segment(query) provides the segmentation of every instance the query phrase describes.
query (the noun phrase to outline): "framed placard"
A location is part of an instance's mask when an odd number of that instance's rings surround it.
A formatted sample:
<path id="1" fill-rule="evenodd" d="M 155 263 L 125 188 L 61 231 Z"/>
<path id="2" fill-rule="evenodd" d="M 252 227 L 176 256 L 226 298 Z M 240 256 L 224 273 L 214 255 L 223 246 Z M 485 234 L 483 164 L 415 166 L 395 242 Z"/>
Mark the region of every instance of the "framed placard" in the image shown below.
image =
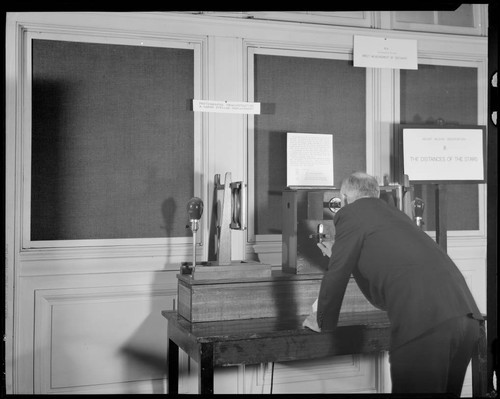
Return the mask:
<path id="1" fill-rule="evenodd" d="M 403 174 L 407 175 L 412 183 L 483 183 L 486 179 L 486 128 L 482 126 L 438 126 L 434 127 L 426 125 L 400 125 L 398 143 L 399 141 L 400 167 Z"/>
<path id="2" fill-rule="evenodd" d="M 333 134 L 304 133 L 287 133 L 287 187 L 301 186 L 310 187 L 327 186 L 332 187 L 334 182 L 333 157 Z"/>

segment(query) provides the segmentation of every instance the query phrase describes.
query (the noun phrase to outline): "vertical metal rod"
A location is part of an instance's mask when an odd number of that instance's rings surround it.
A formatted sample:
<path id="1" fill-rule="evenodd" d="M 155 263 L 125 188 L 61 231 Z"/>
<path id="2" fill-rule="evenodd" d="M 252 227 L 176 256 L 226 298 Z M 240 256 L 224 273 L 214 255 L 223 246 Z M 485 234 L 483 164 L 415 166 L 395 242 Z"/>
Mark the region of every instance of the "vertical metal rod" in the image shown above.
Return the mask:
<path id="1" fill-rule="evenodd" d="M 447 221 L 446 186 L 445 184 L 435 184 L 436 218 L 436 241 L 446 253 L 447 250 Z"/>
<path id="2" fill-rule="evenodd" d="M 194 273 L 196 265 L 196 237 L 197 235 L 196 230 L 193 230 L 193 239 L 192 250 L 193 254 L 192 259 L 193 259 L 192 268 L 192 275 L 193 277 Z"/>

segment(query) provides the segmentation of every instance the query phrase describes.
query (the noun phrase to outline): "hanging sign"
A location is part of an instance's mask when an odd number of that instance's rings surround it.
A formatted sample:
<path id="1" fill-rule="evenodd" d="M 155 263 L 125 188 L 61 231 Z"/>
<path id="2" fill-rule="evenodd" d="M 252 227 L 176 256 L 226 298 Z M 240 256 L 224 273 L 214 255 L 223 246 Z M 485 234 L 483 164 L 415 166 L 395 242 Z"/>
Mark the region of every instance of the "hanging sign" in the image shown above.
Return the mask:
<path id="1" fill-rule="evenodd" d="M 461 182 L 484 182 L 486 177 L 486 135 L 484 126 L 430 127 L 421 126 L 409 127 L 401 125 L 404 174 L 408 175 L 410 181 L 423 183 L 440 182 L 456 183 Z"/>
<path id="2" fill-rule="evenodd" d="M 260 103 L 250 102 L 217 101 L 209 100 L 193 100 L 193 111 L 204 112 L 226 113 L 241 114 L 260 114 Z"/>
<path id="3" fill-rule="evenodd" d="M 393 39 L 381 37 L 361 36 L 354 36 L 353 63 L 354 67 L 388 68 L 397 69 L 418 69 L 417 54 L 417 40 Z"/>

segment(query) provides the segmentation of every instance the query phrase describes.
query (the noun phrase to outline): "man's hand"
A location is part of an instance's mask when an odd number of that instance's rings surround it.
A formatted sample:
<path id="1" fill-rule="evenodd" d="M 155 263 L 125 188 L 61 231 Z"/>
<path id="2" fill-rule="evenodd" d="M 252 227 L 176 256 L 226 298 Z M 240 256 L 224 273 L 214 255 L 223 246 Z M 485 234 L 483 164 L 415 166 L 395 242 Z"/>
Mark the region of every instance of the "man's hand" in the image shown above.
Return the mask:
<path id="1" fill-rule="evenodd" d="M 323 241 L 319 243 L 317 243 L 317 245 L 321 250 L 324 256 L 331 257 L 332 249 L 334 242 L 335 241 Z"/>
<path id="2" fill-rule="evenodd" d="M 308 328 L 316 332 L 321 332 L 321 328 L 318 326 L 317 321 L 317 313 L 315 312 L 313 312 L 305 319 L 302 325 L 304 326 L 302 327 Z"/>

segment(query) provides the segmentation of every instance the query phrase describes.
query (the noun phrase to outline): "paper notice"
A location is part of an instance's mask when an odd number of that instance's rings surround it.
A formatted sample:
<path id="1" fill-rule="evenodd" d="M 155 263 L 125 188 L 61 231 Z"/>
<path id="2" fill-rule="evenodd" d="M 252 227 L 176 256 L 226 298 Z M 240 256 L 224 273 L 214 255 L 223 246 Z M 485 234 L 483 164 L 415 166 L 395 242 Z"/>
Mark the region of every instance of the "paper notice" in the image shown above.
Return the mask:
<path id="1" fill-rule="evenodd" d="M 333 186 L 334 177 L 333 160 L 333 134 L 298 133 L 287 133 L 287 186 Z"/>
<path id="2" fill-rule="evenodd" d="M 193 100 L 193 111 L 206 112 L 225 113 L 256 114 L 260 114 L 260 103 L 250 102 L 241 102 L 223 101 L 201 100 Z"/>
<path id="3" fill-rule="evenodd" d="M 417 54 L 417 40 L 393 39 L 381 37 L 354 36 L 353 65 L 357 67 L 386 68 L 399 69 L 418 69 Z"/>

